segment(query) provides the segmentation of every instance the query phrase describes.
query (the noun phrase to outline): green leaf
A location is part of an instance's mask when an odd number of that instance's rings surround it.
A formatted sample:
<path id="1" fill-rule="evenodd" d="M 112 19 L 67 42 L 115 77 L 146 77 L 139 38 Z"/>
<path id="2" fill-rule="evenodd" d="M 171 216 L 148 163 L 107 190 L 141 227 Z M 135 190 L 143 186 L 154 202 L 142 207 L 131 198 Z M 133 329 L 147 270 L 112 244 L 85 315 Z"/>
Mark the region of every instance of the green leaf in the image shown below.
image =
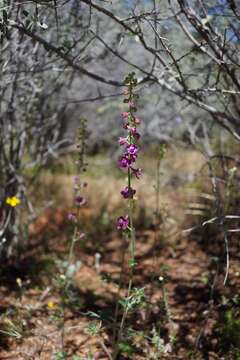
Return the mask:
<path id="1" fill-rule="evenodd" d="M 121 341 L 119 344 L 119 348 L 121 352 L 125 353 L 129 356 L 132 356 L 134 354 L 135 350 L 135 348 L 127 341 Z"/>

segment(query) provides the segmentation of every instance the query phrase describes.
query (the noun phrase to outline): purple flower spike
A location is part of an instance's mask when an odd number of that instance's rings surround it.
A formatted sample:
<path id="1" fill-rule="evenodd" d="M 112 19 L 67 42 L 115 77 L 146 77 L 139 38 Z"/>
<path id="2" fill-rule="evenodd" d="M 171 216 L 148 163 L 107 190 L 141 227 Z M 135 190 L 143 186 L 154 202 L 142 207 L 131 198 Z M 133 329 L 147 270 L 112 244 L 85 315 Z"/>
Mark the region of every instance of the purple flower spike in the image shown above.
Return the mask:
<path id="1" fill-rule="evenodd" d="M 120 137 L 118 143 L 119 141 L 119 145 L 123 145 L 127 143 L 127 142 L 126 138 Z"/>
<path id="2" fill-rule="evenodd" d="M 120 168 L 128 168 L 131 164 L 131 160 L 126 157 L 127 156 L 123 156 L 118 160 L 118 164 Z"/>
<path id="3" fill-rule="evenodd" d="M 121 193 L 123 197 L 123 198 L 127 199 L 128 198 L 133 198 L 133 197 L 136 192 L 136 190 L 130 187 L 126 186 L 121 192 Z"/>
<path id="4" fill-rule="evenodd" d="M 123 231 L 127 229 L 129 225 L 129 221 L 128 216 L 122 216 L 118 218 L 117 221 L 116 227 L 117 225 L 117 230 Z"/>
<path id="5" fill-rule="evenodd" d="M 139 150 L 137 146 L 133 144 L 129 144 L 131 145 L 128 145 L 126 149 L 127 149 L 127 153 L 130 155 L 137 155 L 138 151 Z"/>

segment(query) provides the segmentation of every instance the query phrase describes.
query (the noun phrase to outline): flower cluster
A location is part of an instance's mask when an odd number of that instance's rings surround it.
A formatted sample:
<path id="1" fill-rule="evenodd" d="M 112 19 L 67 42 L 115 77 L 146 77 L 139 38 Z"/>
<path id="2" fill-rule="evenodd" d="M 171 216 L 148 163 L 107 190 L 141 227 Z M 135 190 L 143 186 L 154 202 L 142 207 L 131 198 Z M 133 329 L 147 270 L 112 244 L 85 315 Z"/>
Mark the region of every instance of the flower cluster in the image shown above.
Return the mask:
<path id="1" fill-rule="evenodd" d="M 81 181 L 80 174 L 81 174 L 86 171 L 87 165 L 85 161 L 85 154 L 87 145 L 86 142 L 88 137 L 87 128 L 87 120 L 82 118 L 81 120 L 80 118 L 80 124 L 77 143 L 78 161 L 77 159 L 76 163 L 78 170 L 78 175 L 74 176 L 73 179 L 74 201 L 75 205 L 77 208 L 77 212 L 70 212 L 68 215 L 68 220 L 76 223 L 77 221 L 79 210 L 82 206 L 87 205 L 87 201 L 85 197 L 82 196 L 82 190 L 87 187 L 87 183 Z"/>
<path id="2" fill-rule="evenodd" d="M 128 216 L 122 216 L 118 218 L 117 221 L 117 229 L 120 230 L 125 230 L 127 229 L 129 225 L 129 221 Z"/>
<path id="3" fill-rule="evenodd" d="M 119 168 L 127 171 L 128 179 L 128 185 L 120 192 L 124 199 L 132 199 L 137 191 L 131 187 L 131 182 L 132 176 L 139 178 L 141 174 L 141 169 L 135 166 L 138 155 L 140 149 L 138 143 L 141 136 L 138 130 L 138 126 L 140 122 L 139 118 L 135 116 L 137 110 L 136 105 L 136 101 L 139 96 L 134 93 L 134 89 L 137 85 L 137 81 L 134 73 L 130 73 L 125 80 L 125 84 L 127 85 L 127 89 L 124 93 L 125 97 L 124 99 L 124 103 L 128 104 L 128 111 L 122 113 L 121 116 L 123 120 L 123 129 L 126 130 L 126 137 L 120 137 L 118 141 L 119 145 L 123 148 L 123 152 L 118 160 L 118 164 Z M 117 221 L 117 229 L 123 231 L 129 229 L 129 216 L 120 216 Z"/>
<path id="4" fill-rule="evenodd" d="M 14 207 L 18 206 L 21 202 L 19 198 L 15 196 L 11 197 L 7 197 L 6 200 L 6 204 L 12 207 Z"/>
<path id="5" fill-rule="evenodd" d="M 126 113 L 123 113 L 123 117 L 124 121 L 123 128 L 128 132 L 126 137 L 120 137 L 119 140 L 119 145 L 121 146 L 125 145 L 124 151 L 122 155 L 119 159 L 118 161 L 118 165 L 121 169 L 125 169 L 129 170 L 132 174 L 139 178 L 140 174 L 140 169 L 135 168 L 133 165 L 136 161 L 138 156 L 139 148 L 136 142 L 140 139 L 140 135 L 137 129 L 137 124 L 135 121 L 135 117 L 132 112 L 133 111 L 130 111 Z M 139 119 L 138 122 L 139 124 Z"/>

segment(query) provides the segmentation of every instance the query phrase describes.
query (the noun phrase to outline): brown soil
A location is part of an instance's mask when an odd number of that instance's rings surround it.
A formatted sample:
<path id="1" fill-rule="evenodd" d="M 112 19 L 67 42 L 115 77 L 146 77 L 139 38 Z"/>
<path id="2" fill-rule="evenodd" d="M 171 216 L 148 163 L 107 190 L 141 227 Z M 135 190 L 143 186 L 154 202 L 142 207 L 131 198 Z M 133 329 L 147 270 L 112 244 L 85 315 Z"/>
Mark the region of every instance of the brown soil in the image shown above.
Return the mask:
<path id="1" fill-rule="evenodd" d="M 154 250 L 154 232 L 152 228 L 141 230 L 137 235 L 136 257 L 137 261 L 134 277 L 134 287 L 145 287 L 145 293 L 148 299 L 148 305 L 139 310 L 136 314 L 129 314 L 126 326 L 135 329 L 136 333 L 132 339 L 135 350 L 134 355 L 121 354 L 118 359 L 154 359 L 151 354 L 154 350 L 153 346 L 139 335 L 141 330 L 149 335 L 154 326 L 160 327 L 166 350 L 159 358 L 166 359 L 235 359 L 230 350 L 224 355 L 217 329 L 220 325 L 222 314 L 233 304 L 231 300 L 239 288 L 238 258 L 235 248 L 231 249 L 231 265 L 227 287 L 223 286 L 224 271 L 219 271 L 216 277 L 216 268 L 202 243 L 197 239 L 197 235 L 179 236 L 173 240 L 168 239 L 161 243 L 161 247 Z M 62 230 L 66 228 L 66 209 L 57 211 L 50 211 L 40 218 L 31 229 L 31 245 L 20 259 L 12 259 L 5 267 L 1 275 L 1 329 L 10 333 L 1 333 L 1 342 L 0 359 L 18 360 L 23 359 L 57 359 L 54 354 L 62 349 L 61 336 L 57 315 L 61 301 L 54 279 L 57 272 L 55 265 L 48 263 L 46 259 L 62 259 L 66 257 L 67 239 Z M 64 347 L 69 360 L 74 355 L 81 355 L 83 359 L 88 359 L 87 355 L 90 351 L 95 359 L 107 359 L 98 337 L 89 335 L 86 330 L 90 322 L 94 320 L 93 313 L 110 314 L 110 319 L 102 322 L 101 338 L 110 352 L 112 339 L 111 316 L 114 312 L 116 299 L 118 292 L 117 282 L 121 268 L 123 246 L 122 239 L 111 233 L 106 235 L 106 241 L 102 240 L 100 267 L 96 269 L 94 245 L 86 242 L 85 247 L 77 246 L 75 260 L 81 260 L 82 265 L 75 275 L 73 282 L 77 303 L 66 304 L 65 321 Z M 125 263 L 122 296 L 127 285 L 128 271 Z M 171 334 L 175 336 L 174 344 L 170 344 L 169 338 Z M 168 310 L 164 304 L 164 293 L 168 304 Z M 17 279 L 21 279 L 22 284 L 20 289 Z M 85 216 L 91 218 L 91 210 Z M 47 306 L 51 301 L 54 307 Z M 224 262 L 220 268 L 224 270 Z M 214 290 L 211 286 L 215 281 Z"/>

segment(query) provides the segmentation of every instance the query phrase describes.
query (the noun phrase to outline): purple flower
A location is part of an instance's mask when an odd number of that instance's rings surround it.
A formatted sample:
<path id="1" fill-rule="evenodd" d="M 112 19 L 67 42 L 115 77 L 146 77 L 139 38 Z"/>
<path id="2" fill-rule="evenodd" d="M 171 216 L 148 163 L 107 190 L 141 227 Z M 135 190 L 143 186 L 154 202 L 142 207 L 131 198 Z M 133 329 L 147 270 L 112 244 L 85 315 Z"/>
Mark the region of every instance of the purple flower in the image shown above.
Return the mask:
<path id="1" fill-rule="evenodd" d="M 130 163 L 131 163 L 135 162 L 137 158 L 137 154 L 129 154 L 129 159 Z"/>
<path id="2" fill-rule="evenodd" d="M 123 124 L 123 128 L 126 130 L 128 130 L 129 126 L 129 122 L 124 122 Z"/>
<path id="3" fill-rule="evenodd" d="M 135 177 L 139 179 L 142 174 L 142 169 L 138 168 L 136 169 L 132 167 L 131 166 L 132 174 L 136 176 Z"/>
<path id="4" fill-rule="evenodd" d="M 117 225 L 116 223 L 117 229 L 117 230 L 121 230 L 122 231 L 127 229 L 129 225 L 129 221 L 128 216 L 122 216 L 118 218 L 117 221 Z"/>
<path id="5" fill-rule="evenodd" d="M 138 117 L 134 117 L 134 123 L 137 125 L 141 123 L 140 119 Z"/>
<path id="6" fill-rule="evenodd" d="M 133 136 L 134 138 L 138 140 L 140 137 L 140 135 L 137 130 L 136 127 L 132 127 L 131 129 L 130 127 L 130 132 Z"/>
<path id="7" fill-rule="evenodd" d="M 73 179 L 74 183 L 77 184 L 79 183 L 80 177 L 78 176 L 74 176 Z"/>
<path id="8" fill-rule="evenodd" d="M 81 196 L 77 196 L 75 199 L 75 200 L 77 204 L 77 205 L 81 206 L 85 204 L 86 204 L 86 199 Z"/>
<path id="9" fill-rule="evenodd" d="M 130 113 L 128 112 L 122 112 L 121 115 L 123 118 L 128 118 L 128 117 Z"/>
<path id="10" fill-rule="evenodd" d="M 133 197 L 136 192 L 136 190 L 130 187 L 126 186 L 121 192 L 122 196 L 126 199 L 129 198 L 133 198 Z"/>
<path id="11" fill-rule="evenodd" d="M 127 141 L 126 138 L 120 137 L 118 143 L 119 141 L 119 145 L 123 145 L 126 144 Z"/>
<path id="12" fill-rule="evenodd" d="M 139 150 L 137 146 L 133 144 L 129 144 L 131 145 L 128 145 L 126 149 L 128 154 L 131 155 L 132 155 L 136 156 L 138 152 L 138 150 Z"/>
<path id="13" fill-rule="evenodd" d="M 76 215 L 73 213 L 69 213 L 68 216 L 68 220 L 71 221 L 75 221 L 76 219 Z"/>
<path id="14" fill-rule="evenodd" d="M 118 164 L 120 168 L 128 168 L 131 164 L 131 160 L 124 155 L 125 156 L 123 156 L 118 160 Z"/>

